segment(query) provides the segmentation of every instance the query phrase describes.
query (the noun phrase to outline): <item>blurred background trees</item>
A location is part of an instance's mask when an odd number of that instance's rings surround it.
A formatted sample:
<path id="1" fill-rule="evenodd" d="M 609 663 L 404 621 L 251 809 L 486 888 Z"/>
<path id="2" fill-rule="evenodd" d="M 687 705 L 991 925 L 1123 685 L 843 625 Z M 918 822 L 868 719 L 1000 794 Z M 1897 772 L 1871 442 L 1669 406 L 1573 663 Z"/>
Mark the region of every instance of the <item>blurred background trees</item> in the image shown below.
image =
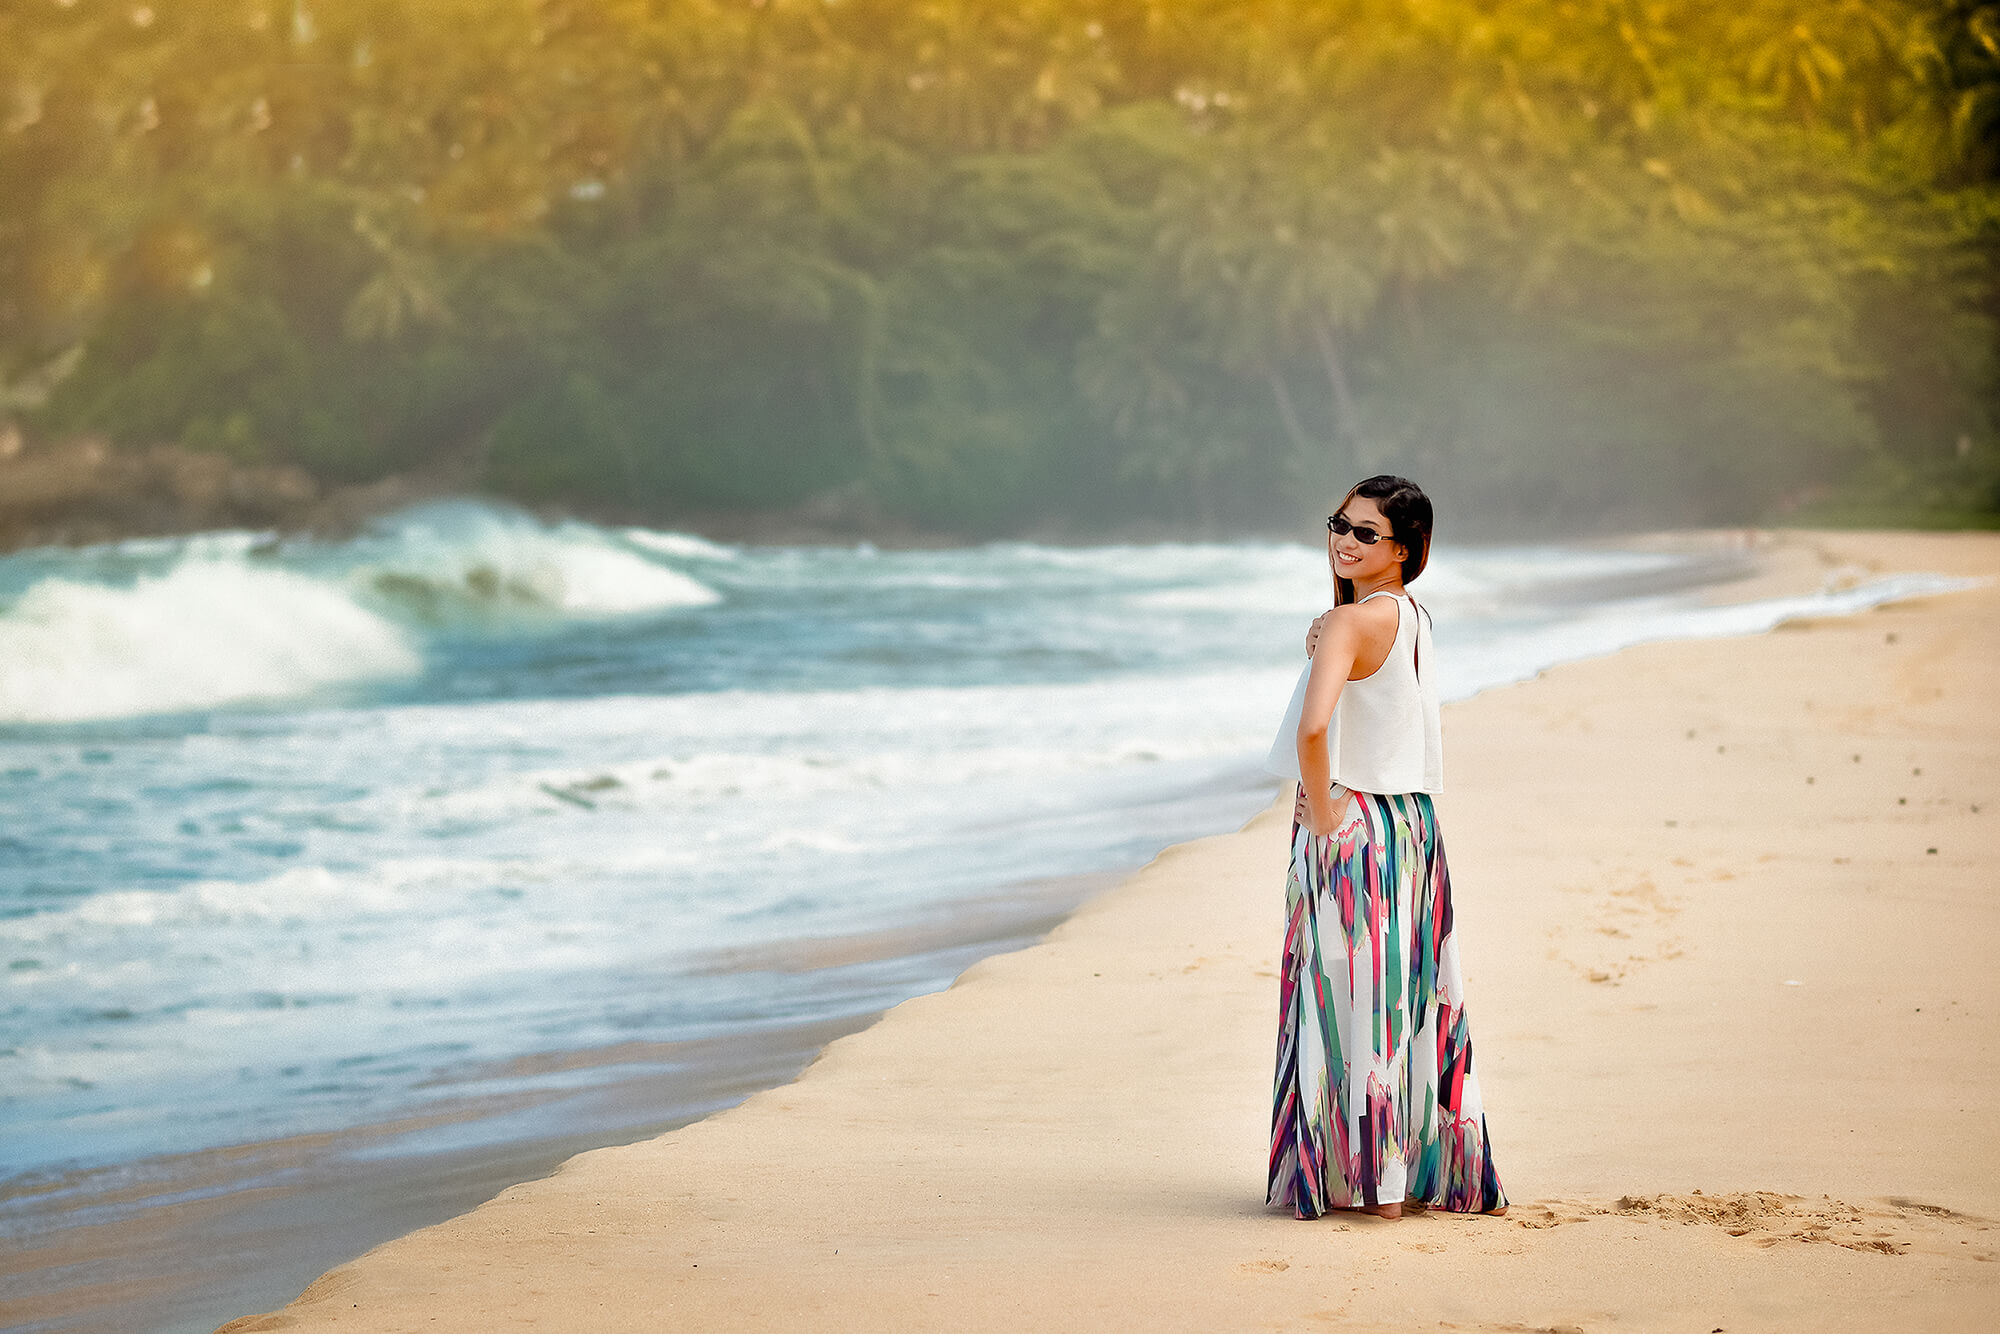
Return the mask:
<path id="1" fill-rule="evenodd" d="M 1366 471 L 1414 474 L 1475 529 L 1532 521 L 1566 530 L 1795 515 L 1988 523 L 2000 508 L 2000 3 L 1932 0 L 475 0 L 22 0 L 0 11 L 0 411 L 45 436 L 92 430 L 130 447 L 164 441 L 353 482 L 470 456 L 490 489 L 529 501 L 632 515 L 785 507 L 833 490 L 929 526 L 972 534 L 1155 521 L 1188 530 L 1243 531 L 1295 520 Z"/>

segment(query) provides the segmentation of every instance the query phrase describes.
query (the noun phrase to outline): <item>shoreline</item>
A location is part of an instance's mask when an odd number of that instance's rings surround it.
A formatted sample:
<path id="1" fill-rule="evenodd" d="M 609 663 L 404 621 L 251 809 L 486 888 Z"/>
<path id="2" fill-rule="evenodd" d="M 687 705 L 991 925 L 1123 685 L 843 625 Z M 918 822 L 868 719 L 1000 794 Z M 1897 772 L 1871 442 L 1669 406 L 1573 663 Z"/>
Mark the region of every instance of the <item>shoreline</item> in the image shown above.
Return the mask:
<path id="1" fill-rule="evenodd" d="M 384 1240 L 464 1213 L 513 1183 L 547 1176 L 576 1153 L 647 1139 L 694 1122 L 796 1077 L 829 1042 L 875 1023 L 883 1009 L 864 1007 L 714 1036 L 527 1055 L 457 1076 L 474 1087 L 506 1073 L 574 1072 L 582 1082 L 515 1093 L 477 1092 L 378 1122 L 81 1168 L 40 1179 L 17 1178 L 0 1198 L 0 1233 L 16 1244 L 0 1250 L 0 1328 L 78 1330 L 209 1330 L 240 1311 L 247 1288 L 281 1301 L 326 1268 Z M 743 950 L 719 950 L 702 964 L 706 973 L 808 974 L 859 966 L 948 978 L 982 957 L 1032 944 L 1086 899 L 1125 878 L 1128 868 L 1038 879 L 996 890 L 955 917 L 898 930 L 789 940 L 752 958 Z M 236 1258 L 243 1236 L 259 1238 L 247 1266 Z M 91 1282 L 67 1282 L 76 1266 L 92 1266 Z"/>
<path id="2" fill-rule="evenodd" d="M 675 1130 L 798 1073 L 827 1042 L 866 1027 L 880 1012 L 843 1015 L 756 1035 L 650 1045 L 677 1049 L 629 1054 L 650 1073 L 584 1089 L 508 1099 L 488 1098 L 382 1123 L 146 1159 L 47 1183 L 52 1197 L 86 1191 L 64 1206 L 22 1220 L 45 1228 L 16 1234 L 1 1270 L 0 1327 L 25 1330 L 120 1331 L 210 1330 L 240 1309 L 245 1288 L 297 1292 L 336 1257 L 347 1258 L 382 1240 L 461 1214 L 514 1182 L 543 1177 L 575 1154 Z M 567 1131 L 488 1138 L 492 1121 L 535 1114 L 557 1108 Z M 235 1253 L 254 1237 L 253 1267 L 243 1268 Z M 674 1057 L 698 1064 L 703 1078 L 689 1082 Z M 77 1266 L 88 1266 L 92 1280 L 78 1284 L 64 1279 Z M 116 1187 L 89 1193 L 94 1177 Z M 34 1201 L 26 1195 L 0 1202 L 5 1207 Z"/>
<path id="3" fill-rule="evenodd" d="M 1639 1328 L 1979 1327 L 2000 1289 L 2000 1158 L 1990 1146 L 1996 1074 L 1966 1056 L 2000 1041 L 2000 998 L 1986 958 L 2000 923 L 1989 889 L 2000 733 L 1985 677 L 2000 640 L 2000 537 L 1834 533 L 1803 541 L 1809 567 L 1923 570 L 1987 577 L 1987 585 L 1741 638 L 1655 643 L 1563 666 L 1450 707 L 1455 790 L 1440 803 L 1450 837 L 1472 1015 L 1510 1216 L 1300 1224 L 1260 1206 L 1283 800 L 1236 832 L 1174 846 L 1029 948 L 989 958 L 826 1048 L 799 1078 L 656 1140 L 586 1153 L 454 1220 L 401 1238 L 323 1276 L 282 1312 L 234 1321 L 224 1329 L 488 1329 L 499 1315 L 552 1327 L 585 1308 L 606 1328 L 804 1323 L 1017 1328 L 1026 1323 L 1293 1323 L 1315 1317 L 1384 1330 L 1439 1320 L 1487 1328 L 1614 1322 Z"/>

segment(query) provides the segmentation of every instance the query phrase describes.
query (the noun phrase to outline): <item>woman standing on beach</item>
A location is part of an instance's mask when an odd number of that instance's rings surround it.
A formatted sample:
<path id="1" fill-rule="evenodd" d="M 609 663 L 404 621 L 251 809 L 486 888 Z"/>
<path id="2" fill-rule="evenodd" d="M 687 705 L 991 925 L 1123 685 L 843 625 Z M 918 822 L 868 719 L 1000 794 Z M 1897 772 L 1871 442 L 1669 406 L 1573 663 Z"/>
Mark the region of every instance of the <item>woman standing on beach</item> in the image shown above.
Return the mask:
<path id="1" fill-rule="evenodd" d="M 1381 475 L 1358 484 L 1329 519 L 1328 555 L 1336 585 L 1335 607 L 1316 620 L 1306 642 L 1311 660 L 1273 749 L 1271 766 L 1299 778 L 1287 887 L 1281 1014 L 1266 1200 L 1306 1218 L 1345 1208 L 1394 1219 L 1407 1206 L 1498 1214 L 1507 1202 L 1493 1167 L 1465 1013 L 1446 859 L 1431 797 L 1443 787 L 1439 713 L 1428 616 L 1405 591 L 1428 563 L 1433 507 L 1420 488 L 1404 478 Z"/>

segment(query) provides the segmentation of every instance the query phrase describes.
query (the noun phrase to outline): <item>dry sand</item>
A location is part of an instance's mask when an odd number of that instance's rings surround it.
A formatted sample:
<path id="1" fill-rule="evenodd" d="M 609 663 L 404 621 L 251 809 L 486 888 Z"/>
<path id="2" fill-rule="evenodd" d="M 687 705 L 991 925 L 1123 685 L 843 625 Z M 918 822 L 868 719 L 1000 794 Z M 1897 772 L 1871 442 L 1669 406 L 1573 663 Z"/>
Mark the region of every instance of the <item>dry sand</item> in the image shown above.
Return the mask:
<path id="1" fill-rule="evenodd" d="M 1563 668 L 1448 711 L 1450 795 L 1442 802 L 1476 1049 L 1499 1172 L 1515 1204 L 1509 1216 L 1297 1219 L 1262 1205 L 1287 817 L 1282 801 L 1233 834 L 1173 847 L 1031 948 L 978 963 L 950 990 L 905 1002 L 868 1030 L 834 1042 L 800 1079 L 656 1141 L 587 1153 L 459 1218 L 393 1241 L 324 1276 L 283 1312 L 231 1322 L 225 1330 L 1132 1329 L 1774 1330 L 1991 1329 L 2000 1297 L 2000 981 L 1991 956 L 2000 935 L 2000 718 L 1992 688 L 2000 647 L 2000 583 L 1747 639 L 1657 645 Z M 1813 534 L 1775 539 L 1774 586 L 1809 586 L 1847 566 L 2000 576 L 2000 535 Z"/>

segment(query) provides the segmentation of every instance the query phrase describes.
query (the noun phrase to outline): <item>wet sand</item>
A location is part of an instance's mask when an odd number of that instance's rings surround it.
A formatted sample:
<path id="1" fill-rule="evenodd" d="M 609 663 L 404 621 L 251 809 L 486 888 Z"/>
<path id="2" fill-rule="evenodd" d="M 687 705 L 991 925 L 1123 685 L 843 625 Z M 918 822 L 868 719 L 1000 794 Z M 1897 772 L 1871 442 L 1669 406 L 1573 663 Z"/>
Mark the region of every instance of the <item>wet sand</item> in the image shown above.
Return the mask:
<path id="1" fill-rule="evenodd" d="M 804 1017 L 775 1016 L 721 1036 L 544 1053 L 453 1070 L 432 1081 L 445 1095 L 416 1115 L 334 1131 L 152 1158 L 40 1180 L 16 1180 L 0 1191 L 0 1329 L 71 1334 L 202 1334 L 254 1303 L 286 1301 L 320 1273 L 378 1243 L 469 1210 L 510 1184 L 546 1175 L 579 1151 L 650 1137 L 689 1123 L 795 1076 L 829 1041 L 867 1026 L 889 998 L 934 989 L 979 958 L 1036 941 L 1085 899 L 1124 878 L 1118 873 L 1090 873 L 1015 884 L 903 929 L 777 942 L 756 951 L 717 951 L 697 965 L 703 973 L 770 975 L 774 1001 L 789 995 Z"/>
<path id="2" fill-rule="evenodd" d="M 1516 1205 L 1506 1217 L 1298 1220 L 1262 1205 L 1287 814 L 1281 801 L 1234 834 L 1178 845 L 1029 948 L 974 964 L 950 990 L 904 1002 L 867 1030 L 834 1041 L 797 1081 L 652 1141 L 586 1153 L 452 1221 L 405 1236 L 323 1276 L 282 1312 L 233 1321 L 226 1330 L 805 1328 L 1206 1328 L 1763 1330 L 1987 1329 L 2000 1288 L 2000 1086 L 2000 896 L 2000 719 L 1991 684 L 2000 651 L 1999 582 L 1746 639 L 1653 645 L 1562 668 L 1448 710 L 1449 794 L 1442 802 L 1475 1043 L 1499 1170 Z M 1895 569 L 2000 576 L 2000 535 L 1790 534 L 1775 541 L 1769 592 Z"/>

